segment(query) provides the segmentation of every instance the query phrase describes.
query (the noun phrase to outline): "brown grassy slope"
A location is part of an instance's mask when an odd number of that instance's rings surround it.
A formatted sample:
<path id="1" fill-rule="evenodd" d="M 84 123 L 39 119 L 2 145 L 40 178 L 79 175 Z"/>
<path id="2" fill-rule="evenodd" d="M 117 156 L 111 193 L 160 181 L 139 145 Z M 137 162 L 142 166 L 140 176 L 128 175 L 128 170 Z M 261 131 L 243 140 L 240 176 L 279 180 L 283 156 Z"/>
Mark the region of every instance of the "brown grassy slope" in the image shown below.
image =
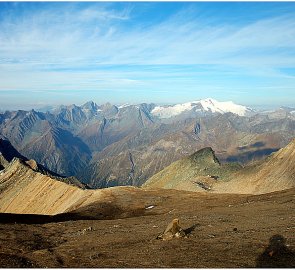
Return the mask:
<path id="1" fill-rule="evenodd" d="M 282 190 L 295 187 L 295 138 L 288 145 L 270 156 L 263 162 L 262 162 L 257 165 L 248 166 L 244 168 L 239 172 L 233 176 L 231 180 L 225 183 L 219 183 L 215 185 L 214 190 L 219 193 L 244 193 L 259 194 Z"/>
<path id="2" fill-rule="evenodd" d="M 101 196 L 100 192 L 96 192 L 89 190 L 83 190 L 75 186 L 67 184 L 35 171 L 28 165 L 19 159 L 14 159 L 4 170 L 0 171 L 0 212 L 7 213 L 55 214 L 67 211 L 68 210 L 94 201 Z"/>

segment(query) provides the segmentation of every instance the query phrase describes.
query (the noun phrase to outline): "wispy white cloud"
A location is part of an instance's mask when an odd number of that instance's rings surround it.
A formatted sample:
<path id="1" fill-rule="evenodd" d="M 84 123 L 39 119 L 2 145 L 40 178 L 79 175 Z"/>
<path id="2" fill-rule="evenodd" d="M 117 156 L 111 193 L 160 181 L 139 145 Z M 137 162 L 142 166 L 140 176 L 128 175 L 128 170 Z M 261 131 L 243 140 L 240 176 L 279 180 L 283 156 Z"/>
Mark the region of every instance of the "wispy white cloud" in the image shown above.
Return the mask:
<path id="1" fill-rule="evenodd" d="M 295 19 L 291 17 L 278 17 L 254 22 L 244 26 L 224 25 L 213 25 L 200 21 L 196 18 L 186 17 L 185 10 L 161 23 L 146 28 L 130 27 L 122 27 L 116 21 L 128 21 L 132 16 L 131 9 L 119 11 L 86 7 L 86 9 L 58 10 L 58 12 L 45 10 L 32 15 L 21 18 L 10 18 L 2 21 L 0 35 L 0 57 L 29 64 L 31 60 L 42 65 L 53 63 L 61 65 L 83 64 L 87 65 L 93 62 L 104 64 L 212 64 L 251 66 L 293 66 L 295 58 L 294 50 L 295 40 Z"/>
<path id="2" fill-rule="evenodd" d="M 279 78 L 276 84 L 283 84 L 286 88 L 294 86 L 294 76 L 283 72 L 281 68 L 295 68 L 295 17 L 287 15 L 257 20 L 243 24 L 212 23 L 209 18 L 204 19 L 189 9 L 182 10 L 156 24 L 137 23 L 133 16 L 136 12 L 135 4 L 126 4 L 125 8 L 117 9 L 110 5 L 99 3 L 80 8 L 76 7 L 74 3 L 68 3 L 68 8 L 56 7 L 27 12 L 16 17 L 8 13 L 0 22 L 0 90 L 42 90 L 47 91 L 59 89 L 63 90 L 90 89 L 146 89 L 167 91 L 169 83 L 176 87 L 198 88 L 205 86 L 215 90 L 219 83 L 222 89 L 230 84 L 234 87 L 235 83 L 225 82 L 226 78 L 238 79 L 244 76 L 254 78 L 270 78 L 270 84 L 275 78 Z M 216 79 L 213 83 L 210 76 Z M 199 66 L 207 66 L 203 70 Z"/>

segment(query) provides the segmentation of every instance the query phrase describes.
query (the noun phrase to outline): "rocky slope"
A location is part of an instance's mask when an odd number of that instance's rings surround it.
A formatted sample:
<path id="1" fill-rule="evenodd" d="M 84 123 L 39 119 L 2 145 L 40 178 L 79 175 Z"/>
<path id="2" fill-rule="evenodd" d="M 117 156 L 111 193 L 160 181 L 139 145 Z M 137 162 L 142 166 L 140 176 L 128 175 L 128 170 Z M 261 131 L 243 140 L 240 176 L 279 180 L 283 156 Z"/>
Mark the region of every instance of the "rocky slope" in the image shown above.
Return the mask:
<path id="1" fill-rule="evenodd" d="M 50 175 L 46 175 L 36 170 L 34 161 L 25 161 L 15 157 L 4 169 L 0 170 L 0 213 L 55 215 L 70 212 L 81 217 L 86 214 L 78 214 L 87 206 L 90 210 L 93 204 L 102 210 L 90 214 L 97 218 L 101 218 L 105 215 L 109 217 L 113 214 L 108 212 L 111 208 L 114 214 L 122 213 L 126 216 L 124 208 L 131 208 L 133 212 L 138 210 L 129 199 L 133 196 L 137 197 L 139 202 L 145 198 L 144 192 L 134 187 L 118 187 L 101 190 L 94 190 L 86 189 L 82 184 L 77 182 L 77 180 L 69 178 L 54 177 Z M 145 208 L 144 204 L 139 208 L 142 212 Z"/>

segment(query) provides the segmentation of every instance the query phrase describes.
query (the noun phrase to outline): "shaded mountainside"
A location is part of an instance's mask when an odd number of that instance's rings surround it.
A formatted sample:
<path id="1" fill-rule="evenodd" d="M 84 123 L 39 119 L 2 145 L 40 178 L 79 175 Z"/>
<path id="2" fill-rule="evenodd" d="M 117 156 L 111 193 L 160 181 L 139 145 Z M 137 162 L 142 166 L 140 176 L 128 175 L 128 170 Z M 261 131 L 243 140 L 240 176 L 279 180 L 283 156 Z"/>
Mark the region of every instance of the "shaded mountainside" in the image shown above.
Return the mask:
<path id="1" fill-rule="evenodd" d="M 47 114 L 41 113 L 33 110 L 28 112 L 22 111 L 7 113 L 5 113 L 6 118 L 0 126 L 0 133 L 15 147 L 18 152 L 27 157 L 35 160 L 52 171 L 62 175 L 71 176 L 76 174 L 79 169 L 80 171 L 91 158 L 91 154 L 87 146 L 78 138 L 70 132 L 55 125 L 50 119 Z"/>
<path id="2" fill-rule="evenodd" d="M 24 159 L 22 160 L 27 160 L 27 158 L 26 158 L 22 155 L 13 147 L 9 141 L 2 138 L 0 138 L 0 152 L 3 158 L 7 162 L 13 161 L 11 160 L 16 157 L 19 158 Z"/>
<path id="3" fill-rule="evenodd" d="M 83 169 L 89 161 L 91 157 L 91 153 L 87 145 L 79 138 L 75 136 L 68 131 L 55 127 L 51 127 L 39 137 L 34 140 L 31 144 L 27 144 L 26 146 L 22 148 L 22 152 L 27 156 L 31 157 L 48 168 L 62 175 L 69 176 L 73 176 Z"/>
<path id="4" fill-rule="evenodd" d="M 65 177 L 58 174 L 48 169 L 44 166 L 36 162 L 35 160 L 31 159 L 30 160 L 22 155 L 13 147 L 9 141 L 4 139 L 0 138 L 0 170 L 4 169 L 10 165 L 10 162 L 12 162 L 15 160 L 19 160 L 20 163 L 29 166 L 33 171 L 41 173 L 41 174 L 50 176 L 50 177 L 69 184 L 77 186 L 81 188 L 87 188 L 87 185 L 84 184 L 79 181 L 74 177 Z"/>

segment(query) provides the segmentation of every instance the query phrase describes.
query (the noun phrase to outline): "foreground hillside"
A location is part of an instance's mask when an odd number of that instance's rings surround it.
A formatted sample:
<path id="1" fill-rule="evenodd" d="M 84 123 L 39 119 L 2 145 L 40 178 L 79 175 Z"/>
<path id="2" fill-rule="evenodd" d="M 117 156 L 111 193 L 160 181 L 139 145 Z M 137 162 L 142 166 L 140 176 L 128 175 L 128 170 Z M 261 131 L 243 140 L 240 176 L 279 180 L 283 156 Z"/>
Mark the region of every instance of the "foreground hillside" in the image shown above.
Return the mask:
<path id="1" fill-rule="evenodd" d="M 38 224 L 24 224 L 33 222 L 33 218 L 27 216 L 22 222 L 14 216 L 9 217 L 11 223 L 6 223 L 8 217 L 2 214 L 0 221 L 0 263 L 1 267 L 153 267 L 244 267 L 295 267 L 294 256 L 295 248 L 294 225 L 295 189 L 262 195 L 244 195 L 210 194 L 170 190 L 142 190 L 138 192 L 122 193 L 116 188 L 120 200 L 116 201 L 117 205 L 130 205 L 117 214 L 110 216 L 113 210 L 98 203 L 81 209 L 72 214 L 68 214 L 67 220 L 42 224 L 42 219 L 46 221 L 46 216 L 42 216 Z M 169 241 L 157 240 L 156 238 L 173 218 L 179 218 L 181 227 L 188 233 L 188 238 L 176 238 Z M 103 209 L 106 220 L 88 220 Z M 272 247 L 269 248 L 269 241 L 272 237 Z"/>

